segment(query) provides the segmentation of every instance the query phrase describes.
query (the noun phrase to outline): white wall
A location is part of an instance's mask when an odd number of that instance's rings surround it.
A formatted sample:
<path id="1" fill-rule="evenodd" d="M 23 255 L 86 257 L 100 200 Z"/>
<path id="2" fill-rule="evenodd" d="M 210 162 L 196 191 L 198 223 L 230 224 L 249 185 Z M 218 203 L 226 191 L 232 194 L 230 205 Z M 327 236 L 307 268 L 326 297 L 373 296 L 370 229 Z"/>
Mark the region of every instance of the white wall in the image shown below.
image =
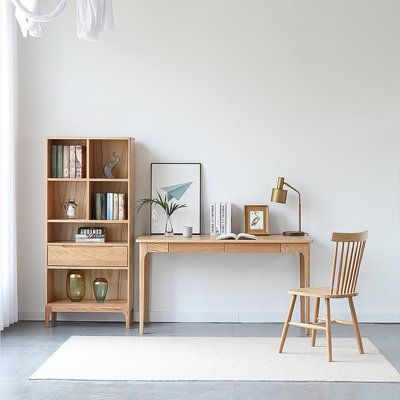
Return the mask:
<path id="1" fill-rule="evenodd" d="M 71 2 L 61 19 L 49 24 L 44 38 L 19 40 L 20 84 L 19 214 L 19 290 L 21 318 L 42 318 L 44 302 L 44 137 L 54 135 L 132 136 L 136 138 L 136 199 L 147 195 L 149 188 L 149 163 L 157 161 L 202 162 L 204 175 L 203 206 L 206 217 L 209 202 L 227 198 L 240 207 L 247 203 L 267 203 L 278 176 L 284 176 L 303 193 L 304 228 L 316 239 L 312 248 L 312 284 L 327 282 L 330 269 L 330 232 L 369 229 L 370 235 L 359 285 L 361 296 L 356 300 L 360 321 L 399 321 L 400 300 L 398 294 L 400 278 L 399 247 L 399 100 L 399 2 L 395 0 L 280 0 L 150 0 L 118 1 L 114 2 L 115 35 L 104 34 L 98 42 L 79 41 L 75 35 L 75 2 Z M 296 255 L 158 255 L 154 257 L 152 305 L 152 320 L 184 321 L 281 321 L 288 305 L 287 288 L 298 286 L 298 260 Z M 290 193 L 287 207 L 271 204 L 271 232 L 296 228 L 296 195 Z M 137 219 L 136 235 L 148 231 L 148 217 L 145 213 Z M 341 316 L 347 305 L 341 302 L 332 309 Z M 242 215 L 236 212 L 234 226 L 240 231 Z M 207 216 L 202 225 L 208 230 Z"/>

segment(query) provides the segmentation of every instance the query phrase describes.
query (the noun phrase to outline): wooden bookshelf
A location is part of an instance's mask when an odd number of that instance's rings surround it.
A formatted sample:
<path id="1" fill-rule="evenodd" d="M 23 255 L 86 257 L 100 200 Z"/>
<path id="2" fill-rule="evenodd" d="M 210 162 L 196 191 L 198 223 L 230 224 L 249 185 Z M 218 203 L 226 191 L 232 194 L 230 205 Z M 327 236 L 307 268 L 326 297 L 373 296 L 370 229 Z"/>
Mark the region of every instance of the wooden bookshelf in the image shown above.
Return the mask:
<path id="1" fill-rule="evenodd" d="M 133 303 L 133 240 L 134 218 L 134 139 L 125 137 L 112 138 L 72 137 L 56 137 L 46 139 L 46 220 L 45 225 L 46 242 L 45 249 L 46 271 L 46 288 L 45 327 L 56 323 L 58 312 L 108 312 L 121 313 L 125 316 L 126 327 L 129 328 L 132 321 Z M 57 178 L 51 175 L 51 145 L 83 145 L 86 150 L 83 157 L 86 173 L 82 178 Z M 126 193 L 126 220 L 95 220 L 95 194 L 100 192 Z M 68 271 L 73 269 L 80 269 L 84 271 L 86 280 L 86 296 L 81 302 L 72 302 L 66 296 L 66 278 Z M 106 243 L 75 243 L 75 237 L 78 227 L 106 227 Z M 110 282 L 105 303 L 96 303 L 91 285 L 96 277 L 104 277 Z M 114 179 L 106 179 L 103 175 L 103 165 L 112 158 L 113 151 L 120 157 L 120 161 L 113 169 Z M 63 204 L 69 199 L 75 199 L 77 206 L 75 219 L 67 219 Z"/>

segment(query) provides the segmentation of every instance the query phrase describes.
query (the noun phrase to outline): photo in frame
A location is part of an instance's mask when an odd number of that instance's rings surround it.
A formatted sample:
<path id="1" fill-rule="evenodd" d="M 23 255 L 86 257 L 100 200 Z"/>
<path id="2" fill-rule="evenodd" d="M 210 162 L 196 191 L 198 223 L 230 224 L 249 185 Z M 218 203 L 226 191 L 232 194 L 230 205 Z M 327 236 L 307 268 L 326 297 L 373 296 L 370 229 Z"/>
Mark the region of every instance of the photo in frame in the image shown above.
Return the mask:
<path id="1" fill-rule="evenodd" d="M 244 205 L 244 232 L 255 235 L 269 235 L 269 209 L 268 205 Z"/>
<path id="2" fill-rule="evenodd" d="M 168 202 L 173 202 L 181 204 L 186 204 L 187 207 L 179 209 L 172 215 L 171 220 L 174 234 L 182 234 L 184 226 L 191 226 L 193 229 L 193 234 L 197 235 L 201 233 L 201 163 L 151 163 L 151 180 L 150 184 L 151 188 L 151 198 L 157 197 L 157 191 L 162 197 L 166 196 Z M 158 205 L 151 205 L 150 210 L 150 234 L 164 234 L 165 230 L 166 214 Z"/>

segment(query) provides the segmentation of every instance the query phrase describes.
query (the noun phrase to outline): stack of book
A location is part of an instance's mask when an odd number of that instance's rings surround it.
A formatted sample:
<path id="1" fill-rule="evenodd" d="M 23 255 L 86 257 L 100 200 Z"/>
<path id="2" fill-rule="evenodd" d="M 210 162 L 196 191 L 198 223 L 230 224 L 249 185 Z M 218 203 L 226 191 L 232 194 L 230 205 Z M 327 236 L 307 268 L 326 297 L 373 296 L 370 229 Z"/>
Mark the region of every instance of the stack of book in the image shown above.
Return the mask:
<path id="1" fill-rule="evenodd" d="M 210 204 L 210 235 L 214 236 L 222 234 L 231 233 L 231 224 L 232 218 L 231 203 L 227 202 L 218 202 Z"/>
<path id="2" fill-rule="evenodd" d="M 51 178 L 85 178 L 85 146 L 81 145 L 51 145 Z"/>
<path id="3" fill-rule="evenodd" d="M 106 236 L 106 232 L 105 228 L 99 227 L 80 227 L 79 229 L 78 227 L 78 232 L 75 236 L 76 242 L 79 243 L 104 243 L 105 241 Z"/>
<path id="4" fill-rule="evenodd" d="M 120 193 L 95 193 L 95 220 L 126 220 L 126 194 Z"/>

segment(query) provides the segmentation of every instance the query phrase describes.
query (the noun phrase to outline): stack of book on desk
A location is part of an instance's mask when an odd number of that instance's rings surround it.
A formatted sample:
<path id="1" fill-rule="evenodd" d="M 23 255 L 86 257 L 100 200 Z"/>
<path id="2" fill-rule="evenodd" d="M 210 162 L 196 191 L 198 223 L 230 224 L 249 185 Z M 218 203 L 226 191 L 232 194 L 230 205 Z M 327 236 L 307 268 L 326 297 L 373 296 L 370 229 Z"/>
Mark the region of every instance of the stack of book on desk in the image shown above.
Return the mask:
<path id="1" fill-rule="evenodd" d="M 231 233 L 232 209 L 230 202 L 218 202 L 210 204 L 210 235 L 214 236 L 222 234 Z"/>

